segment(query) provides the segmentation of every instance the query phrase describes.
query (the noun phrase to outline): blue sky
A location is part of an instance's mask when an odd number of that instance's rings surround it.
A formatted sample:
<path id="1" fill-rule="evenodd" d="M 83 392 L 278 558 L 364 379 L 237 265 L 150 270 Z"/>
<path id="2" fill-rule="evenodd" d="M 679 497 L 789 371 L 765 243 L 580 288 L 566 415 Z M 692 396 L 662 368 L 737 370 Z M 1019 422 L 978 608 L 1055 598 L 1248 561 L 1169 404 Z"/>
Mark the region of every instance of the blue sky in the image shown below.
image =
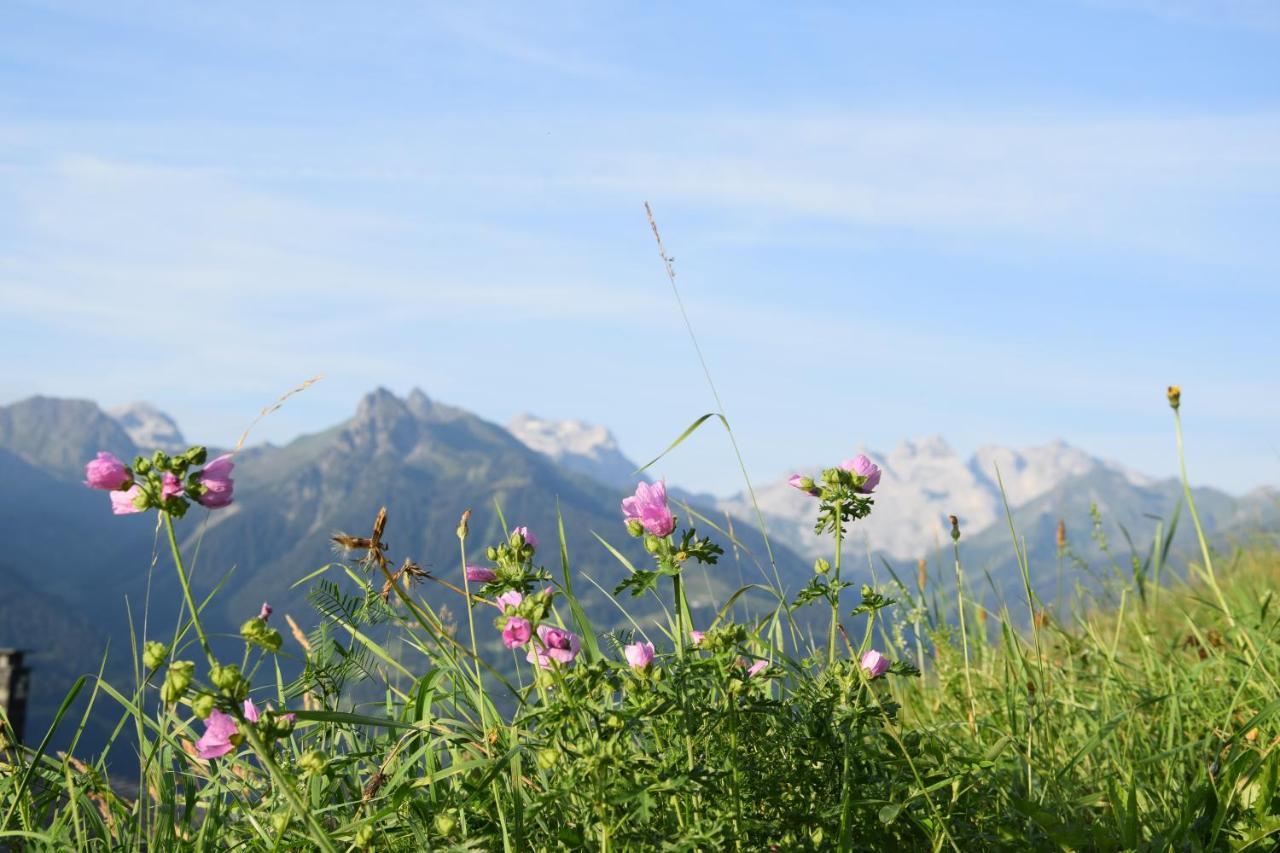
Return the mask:
<path id="1" fill-rule="evenodd" d="M 1027 445 L 1059 438 L 1153 474 L 1172 473 L 1175 459 L 1164 385 L 1183 384 L 1193 478 L 1237 491 L 1280 480 L 1280 365 L 1274 340 L 1280 306 L 1280 6 L 1269 2 L 1078 2 L 889 4 L 147 4 L 7 3 L 0 12 L 0 315 L 0 403 L 36 393 L 155 403 L 176 416 L 190 437 L 229 445 L 263 405 L 310 375 L 327 377 L 260 425 L 254 437 L 279 442 L 348 417 L 361 393 L 382 384 L 402 393 L 414 386 L 501 423 L 519 410 L 609 424 L 633 458 L 652 456 L 712 404 L 644 220 L 643 201 L 653 203 L 693 322 L 754 475 L 768 478 L 801 463 L 840 459 L 858 444 L 888 450 L 903 437 L 942 434 L 962 453 L 984 443 Z M 661 473 L 688 487 L 732 492 L 739 479 L 723 437 L 708 429 L 663 463 Z"/>

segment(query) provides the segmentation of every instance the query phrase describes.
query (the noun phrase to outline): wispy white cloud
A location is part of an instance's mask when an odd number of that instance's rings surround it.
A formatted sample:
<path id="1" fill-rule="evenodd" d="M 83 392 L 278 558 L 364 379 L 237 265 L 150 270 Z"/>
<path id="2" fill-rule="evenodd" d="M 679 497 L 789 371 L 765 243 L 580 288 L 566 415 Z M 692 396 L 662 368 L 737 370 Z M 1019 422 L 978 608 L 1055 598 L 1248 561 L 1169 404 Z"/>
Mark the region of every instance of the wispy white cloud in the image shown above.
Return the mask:
<path id="1" fill-rule="evenodd" d="M 276 183 L 274 193 L 257 191 L 260 206 L 268 208 L 294 189 L 325 180 L 377 186 L 385 193 L 419 185 L 434 196 L 420 208 L 437 212 L 455 204 L 545 203 L 597 205 L 604 199 L 663 198 L 701 207 L 714 219 L 752 214 L 760 222 L 813 221 L 902 228 L 934 235 L 1016 235 L 1200 258 L 1246 259 L 1264 250 L 1229 217 L 1233 207 L 1280 204 L 1280 114 L 1127 118 L 815 118 L 807 116 L 669 117 L 655 124 L 643 116 L 561 125 L 534 117 L 441 121 L 428 128 L 411 124 L 396 129 L 397 145 L 336 135 L 323 139 L 285 129 L 245 129 L 211 134 L 219 141 L 238 135 L 234 151 L 226 151 L 182 127 L 138 127 L 133 137 L 176 138 L 168 156 L 184 160 L 173 186 L 191 185 L 178 214 L 198 218 L 199 191 L 219 188 L 199 181 L 216 175 L 247 186 Z M 95 167 L 124 173 L 137 154 L 126 150 L 113 153 L 109 168 L 75 156 L 56 165 L 76 192 L 113 179 Z M 325 222 L 357 217 L 356 230 L 392 228 L 386 216 L 331 204 Z M 29 152 L 33 136 L 72 146 L 73 131 L 29 128 L 27 145 L 9 144 Z M 254 150 L 294 152 L 287 163 L 255 155 Z M 561 127 L 554 143 L 541 140 L 544 123 Z M 295 216 L 310 217 L 313 202 L 292 208 Z M 0 126 L 0 137 L 15 139 L 21 132 Z M 184 228 L 192 222 L 165 214 L 164 219 Z M 143 158 L 141 168 L 158 168 Z"/>

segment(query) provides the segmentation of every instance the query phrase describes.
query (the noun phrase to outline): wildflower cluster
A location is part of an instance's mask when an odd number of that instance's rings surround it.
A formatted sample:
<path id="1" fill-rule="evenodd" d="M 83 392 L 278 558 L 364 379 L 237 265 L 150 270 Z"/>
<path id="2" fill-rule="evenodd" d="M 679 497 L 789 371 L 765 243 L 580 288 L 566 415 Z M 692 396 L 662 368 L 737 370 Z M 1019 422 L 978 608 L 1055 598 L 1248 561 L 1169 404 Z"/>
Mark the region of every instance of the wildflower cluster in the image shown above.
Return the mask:
<path id="1" fill-rule="evenodd" d="M 301 638 L 307 657 L 302 677 L 279 696 L 304 697 L 296 712 L 254 704 L 254 674 L 284 646 L 267 602 L 239 627 L 246 652 L 241 663 L 220 662 L 203 630 L 175 535 L 169 536 L 190 619 L 170 644 L 147 639 L 140 656 L 164 710 L 156 732 L 181 741 L 193 760 L 230 766 L 245 788 L 222 806 L 229 813 L 263 799 L 277 802 L 263 823 L 294 848 L 305 831 L 306 845 L 326 850 L 338 819 L 317 819 L 315 806 L 358 790 L 361 818 L 344 823 L 343 845 L 369 850 L 399 807 L 416 814 L 414 789 L 429 787 L 431 804 L 412 844 L 436 848 L 493 846 L 502 824 L 498 756 L 529 756 L 515 774 L 525 781 L 501 796 L 521 800 L 527 827 L 538 827 L 535 847 L 645 848 L 684 826 L 694 847 L 716 848 L 736 839 L 752 848 L 823 845 L 825 829 L 805 829 L 807 803 L 840 799 L 857 778 L 870 785 L 884 749 L 875 720 L 892 718 L 893 706 L 877 699 L 871 683 L 902 668 L 865 643 L 817 681 L 757 624 L 739 623 L 729 605 L 699 629 L 683 587 L 689 565 L 715 566 L 724 549 L 676 518 L 663 483 L 642 482 L 621 503 L 622 525 L 652 559 L 652 568 L 633 568 L 614 593 L 655 594 L 661 578 L 670 578 L 672 625 L 601 635 L 593 632 L 569 586 L 560 587 L 538 562 L 539 539 L 527 526 L 518 526 L 476 558 L 468 554 L 469 510 L 456 527 L 461 553 L 458 574 L 434 575 L 409 558 L 393 563 L 386 544 L 387 510 L 381 509 L 368 536 L 336 535 L 332 539 L 364 572 L 346 572 L 362 589 L 354 600 L 329 587 L 335 606 L 323 612 L 374 656 L 319 636 L 317 649 Z M 230 458 L 205 463 L 203 449 L 173 457 L 157 454 L 127 467 L 106 453 L 86 467 L 87 484 L 129 497 L 133 510 L 156 509 L 171 529 L 190 501 L 224 507 L 231 499 Z M 338 705 L 345 671 L 375 678 L 380 663 L 410 674 L 409 660 L 375 647 L 369 625 L 403 627 L 431 663 L 410 692 L 387 682 L 387 709 L 395 712 L 394 739 L 361 740 L 335 735 L 339 726 L 379 721 Z M 823 475 L 819 506 L 846 520 L 865 515 L 880 472 L 851 465 Z M 487 645 L 512 650 L 517 688 L 483 659 L 473 612 L 492 607 L 497 613 Z M 425 580 L 463 597 L 470 647 L 415 585 Z M 179 658 L 187 628 L 194 629 L 209 666 Z M 872 614 L 890 602 L 865 589 L 860 613 Z M 818 730 L 800 730 L 793 723 L 823 714 L 831 718 Z M 490 696 L 496 681 L 512 691 L 502 705 Z M 753 784 L 767 778 L 788 778 L 785 787 Z M 567 602 L 574 621 L 563 621 L 556 603 Z M 425 777 L 416 768 L 425 750 L 430 753 Z M 859 769 L 845 757 L 856 741 Z M 782 763 L 768 748 L 786 743 Z M 447 735 L 440 741 L 421 740 L 436 729 Z M 209 779 L 208 765 L 198 766 L 195 778 Z M 697 814 L 686 814 L 686 803 L 702 803 Z M 255 786 L 254 777 L 270 776 L 270 786 Z M 299 717 L 314 724 L 295 733 Z M 824 770 L 843 764 L 844 777 Z M 186 733 L 203 720 L 200 737 Z M 732 812 L 714 805 L 733 800 Z"/>
<path id="2" fill-rule="evenodd" d="M 824 469 L 816 482 L 812 477 L 794 473 L 788 482 L 791 486 L 819 499 L 820 503 L 815 531 L 819 534 L 839 532 L 843 536 L 846 524 L 864 518 L 870 514 L 873 504 L 870 495 L 880 483 L 882 470 L 866 456 L 861 454 L 843 462 L 837 467 Z"/>
<path id="3" fill-rule="evenodd" d="M 685 564 L 692 561 L 708 565 L 715 565 L 724 549 L 706 537 L 698 538 L 692 526 L 676 535 L 677 519 L 669 509 L 665 485 L 661 482 L 651 484 L 642 482 L 637 485 L 635 494 L 621 501 L 626 529 L 631 536 L 642 540 L 645 550 L 652 555 L 656 564 L 656 570 L 637 570 L 615 588 L 615 595 L 627 589 L 632 596 L 639 596 L 654 588 L 661 577 L 667 576 L 677 580 Z"/>
<path id="4" fill-rule="evenodd" d="M 92 488 L 110 492 L 112 511 L 118 515 L 138 513 L 150 509 L 162 510 L 175 517 L 183 517 L 192 500 L 210 509 L 224 508 L 232 503 L 234 482 L 230 475 L 234 465 L 231 454 L 225 454 L 206 463 L 207 449 L 197 445 L 174 457 L 157 450 L 151 457 L 138 456 L 130 468 L 112 453 L 102 451 L 85 466 L 85 484 Z"/>

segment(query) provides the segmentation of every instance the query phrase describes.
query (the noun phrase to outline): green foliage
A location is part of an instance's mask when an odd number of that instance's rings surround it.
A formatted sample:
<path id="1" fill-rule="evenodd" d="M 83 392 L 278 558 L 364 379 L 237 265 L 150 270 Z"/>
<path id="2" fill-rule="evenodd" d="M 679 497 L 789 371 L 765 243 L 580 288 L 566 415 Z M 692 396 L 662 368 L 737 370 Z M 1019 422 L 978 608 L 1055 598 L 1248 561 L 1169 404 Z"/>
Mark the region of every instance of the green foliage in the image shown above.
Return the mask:
<path id="1" fill-rule="evenodd" d="M 339 536 L 346 559 L 305 577 L 322 624 L 290 645 L 268 622 L 270 611 L 243 621 L 236 660 L 204 634 L 176 536 L 169 536 L 184 603 L 170 639 L 137 638 L 136 686 L 82 679 L 62 706 L 53 727 L 84 728 L 69 712 L 78 691 L 121 715 L 106 755 L 50 754 L 51 731 L 34 746 L 0 745 L 0 844 L 42 849 L 603 850 L 989 850 L 1270 850 L 1280 836 L 1280 629 L 1271 595 L 1280 567 L 1276 551 L 1258 545 L 1219 576 L 1208 548 L 1182 585 L 1159 582 L 1169 543 L 1158 531 L 1149 556 L 1116 582 L 1117 610 L 1051 614 L 1028 584 L 1022 613 L 987 605 L 963 584 L 938 596 L 921 573 L 917 589 L 862 582 L 857 605 L 840 607 L 842 537 L 874 507 L 857 475 L 830 468 L 814 486 L 819 529 L 831 535 L 836 551 L 796 593 L 775 589 L 773 610 L 746 614 L 730 595 L 711 624 L 693 625 L 683 583 L 689 564 L 715 565 L 722 549 L 689 527 L 659 537 L 631 525 L 653 563 L 639 568 L 608 545 L 628 574 L 615 592 L 656 597 L 666 619 L 628 618 L 631 629 L 593 628 L 574 592 L 562 527 L 559 583 L 533 544 L 504 530 L 486 549 L 496 579 L 480 585 L 463 581 L 468 531 L 464 516 L 458 567 L 427 572 L 388 553 L 381 513 L 370 536 Z M 225 754 L 201 759 L 196 750 L 220 718 L 235 723 Z M 109 753 L 136 755 L 137 776 L 127 786 L 106 776 Z M 542 630 L 512 652 L 502 648 L 498 633 L 514 619 Z M 816 608 L 831 614 L 830 639 L 812 641 L 797 621 Z M 629 666 L 626 647 L 651 640 L 660 647 L 652 662 Z M 892 661 L 879 677 L 861 661 L 873 647 Z M 430 604 L 423 584 L 455 596 L 448 607 Z M 299 655 L 301 675 L 287 682 L 280 661 Z M 496 596 L 516 592 L 524 599 L 499 605 Z M 175 464 L 157 457 L 135 467 Z"/>

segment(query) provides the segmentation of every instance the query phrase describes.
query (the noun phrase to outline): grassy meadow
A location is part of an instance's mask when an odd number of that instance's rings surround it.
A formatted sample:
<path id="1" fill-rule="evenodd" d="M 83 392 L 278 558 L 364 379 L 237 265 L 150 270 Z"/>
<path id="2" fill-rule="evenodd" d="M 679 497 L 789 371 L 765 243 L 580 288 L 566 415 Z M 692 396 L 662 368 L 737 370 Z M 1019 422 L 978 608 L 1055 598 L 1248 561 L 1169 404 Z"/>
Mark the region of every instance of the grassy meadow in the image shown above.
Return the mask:
<path id="1" fill-rule="evenodd" d="M 830 539 L 831 552 L 799 591 L 756 582 L 726 598 L 714 620 L 696 624 L 681 577 L 695 563 L 715 567 L 732 541 L 696 518 L 684 519 L 659 488 L 644 483 L 623 507 L 616 534 L 640 539 L 651 561 L 637 565 L 601 538 L 628 572 L 613 595 L 623 628 L 594 626 L 581 605 L 563 529 L 527 531 L 518 519 L 503 519 L 504 540 L 478 543 L 459 505 L 458 564 L 425 569 L 392 548 L 395 508 L 334 537 L 335 564 L 296 567 L 320 614 L 320 628 L 309 635 L 264 608 L 248 614 L 235 642 L 206 635 L 199 615 L 211 600 L 194 596 L 188 578 L 197 555 L 183 552 L 178 531 L 198 504 L 216 513 L 233 501 L 229 459 L 195 448 L 181 455 L 95 461 L 88 481 L 110 492 L 117 513 L 155 513 L 162 567 L 180 580 L 181 600 L 154 603 L 133 646 L 133 683 L 111 683 L 88 675 L 76 683 L 56 729 L 76 731 L 92 712 L 118 721 L 107 753 L 52 752 L 46 732 L 0 749 L 0 847 L 36 850 L 1139 850 L 1272 850 L 1279 834 L 1280 607 L 1273 601 L 1280 555 L 1266 540 L 1218 554 L 1201 533 L 1197 559 L 1175 566 L 1160 533 L 1110 589 L 1119 606 L 1055 606 L 1057 584 L 1073 588 L 1075 567 L 1023 565 L 1023 597 L 995 605 L 965 569 L 965 535 L 958 525 L 938 570 L 876 582 L 843 548 L 849 529 L 874 511 L 876 471 L 857 465 L 834 466 L 792 484 L 813 495 L 815 527 Z M 631 621 L 625 614 L 638 597 L 651 598 L 663 618 Z M 432 608 L 420 593 L 426 584 L 447 587 L 455 603 Z M 1189 503 L 1182 523 L 1199 524 Z M 487 559 L 468 563 L 478 544 Z"/>

